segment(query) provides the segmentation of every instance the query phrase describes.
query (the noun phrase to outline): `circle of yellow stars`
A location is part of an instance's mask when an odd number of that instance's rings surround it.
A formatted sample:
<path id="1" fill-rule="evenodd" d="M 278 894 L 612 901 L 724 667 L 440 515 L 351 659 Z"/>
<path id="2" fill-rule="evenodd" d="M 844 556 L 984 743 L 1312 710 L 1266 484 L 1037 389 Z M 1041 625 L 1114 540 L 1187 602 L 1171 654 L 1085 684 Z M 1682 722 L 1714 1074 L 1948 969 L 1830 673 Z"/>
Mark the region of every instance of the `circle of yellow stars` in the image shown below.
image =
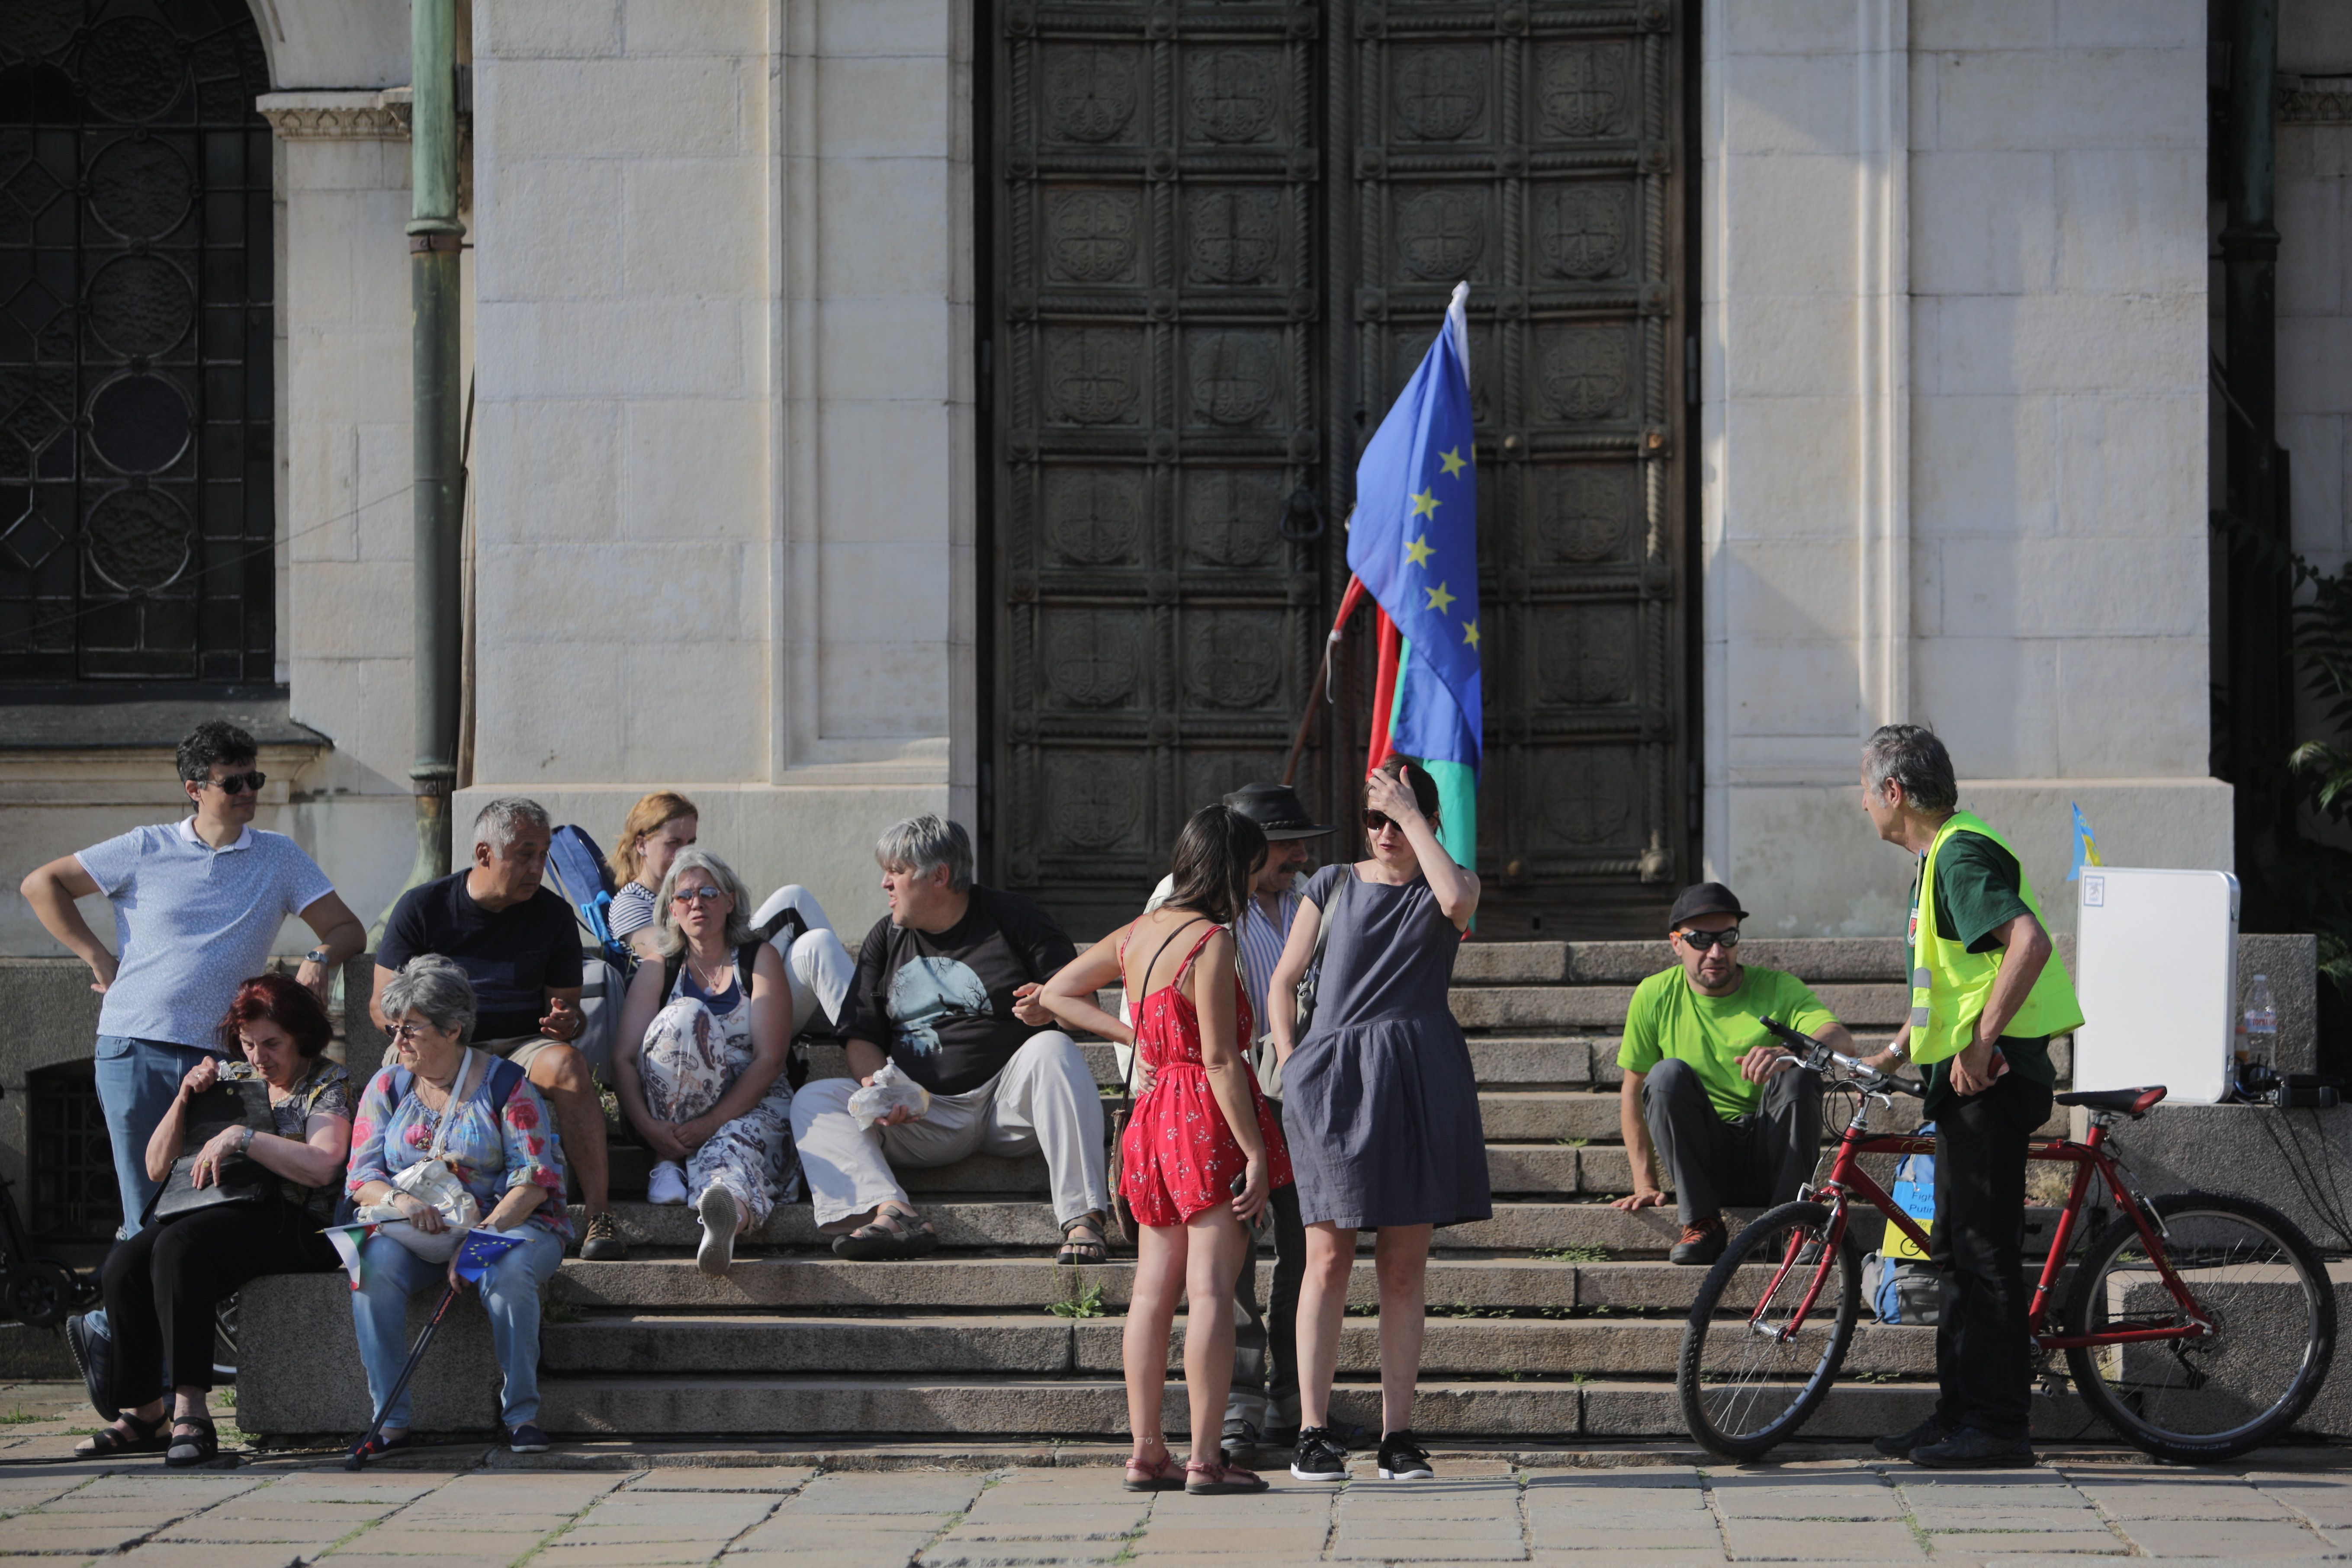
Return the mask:
<path id="1" fill-rule="evenodd" d="M 1433 588 L 1425 587 L 1421 590 L 1427 597 L 1426 608 L 1443 613 L 1460 597 L 1450 593 L 1448 584 L 1442 581 Z M 1410 496 L 1413 517 L 1433 517 L 1442 502 L 1434 497 L 1433 486 Z M 1425 570 L 1434 549 L 1427 544 L 1425 532 L 1409 540 L 1404 547 L 1411 565 Z M 1445 477 L 1456 477 L 1472 464 L 1456 447 L 1441 454 L 1439 460 Z M 1465 643 L 1475 648 L 1481 640 L 1475 619 L 1465 622 L 1464 634 Z"/>

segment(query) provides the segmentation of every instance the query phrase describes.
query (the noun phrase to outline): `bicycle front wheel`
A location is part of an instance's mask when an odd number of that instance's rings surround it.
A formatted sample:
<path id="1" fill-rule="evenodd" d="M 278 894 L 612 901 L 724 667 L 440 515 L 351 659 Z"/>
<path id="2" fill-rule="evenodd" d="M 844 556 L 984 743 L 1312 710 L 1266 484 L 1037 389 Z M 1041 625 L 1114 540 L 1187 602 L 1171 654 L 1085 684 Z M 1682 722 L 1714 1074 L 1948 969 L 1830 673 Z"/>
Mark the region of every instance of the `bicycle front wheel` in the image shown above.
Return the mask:
<path id="1" fill-rule="evenodd" d="M 2182 1460 L 2208 1460 L 2239 1455 L 2284 1433 L 2305 1411 L 2327 1375 L 2336 1333 L 2335 1298 L 2324 1267 L 2310 1241 L 2275 1208 L 2239 1196 L 2180 1193 L 2154 1199 L 2168 1257 L 2192 1302 L 2185 1307 L 2164 1283 L 2130 1215 L 2122 1216 L 2093 1240 L 2079 1267 L 2063 1319 L 2067 1335 L 2103 1335 L 2205 1323 L 2209 1331 L 2193 1338 L 2137 1340 L 2068 1350 L 2069 1370 L 2086 1405 L 2126 1440 L 2154 1456 Z"/>
<path id="2" fill-rule="evenodd" d="M 1755 1459 L 1798 1431 L 1825 1396 L 1843 1361 L 1858 1319 L 1861 1264 L 1850 1235 L 1832 1249 L 1826 1244 L 1832 1214 L 1824 1205 L 1797 1200 L 1769 1210 L 1736 1237 L 1703 1282 L 1686 1324 L 1675 1380 L 1682 1410 L 1693 1438 L 1727 1459 Z"/>

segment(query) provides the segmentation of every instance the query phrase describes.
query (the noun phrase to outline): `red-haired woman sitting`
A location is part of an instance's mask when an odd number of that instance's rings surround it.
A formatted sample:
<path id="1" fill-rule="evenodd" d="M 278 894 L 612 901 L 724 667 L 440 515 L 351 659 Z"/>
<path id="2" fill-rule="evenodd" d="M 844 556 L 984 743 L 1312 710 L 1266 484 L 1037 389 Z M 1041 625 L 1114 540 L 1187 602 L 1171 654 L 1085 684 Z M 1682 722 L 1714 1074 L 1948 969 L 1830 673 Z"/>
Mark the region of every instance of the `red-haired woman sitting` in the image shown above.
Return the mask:
<path id="1" fill-rule="evenodd" d="M 353 1095 L 343 1067 L 320 1056 L 332 1034 L 327 1013 L 313 993 L 289 977 L 271 974 L 245 981 L 221 1025 L 221 1045 L 240 1054 L 268 1086 L 273 1131 L 232 1126 L 196 1150 L 190 1182 L 196 1188 L 217 1185 L 223 1162 L 240 1155 L 280 1177 L 277 1190 L 257 1202 L 223 1202 L 150 1224 L 114 1248 L 102 1268 L 102 1286 L 113 1344 L 108 1402 L 121 1417 L 76 1449 L 88 1456 L 164 1450 L 169 1466 L 194 1465 L 215 1457 L 218 1440 L 205 1405 L 212 1384 L 215 1304 L 257 1276 L 331 1270 L 338 1257 L 320 1231 L 329 1221 L 350 1148 Z M 220 1081 L 222 1061 L 208 1057 L 185 1074 L 178 1096 L 151 1137 L 144 1158 L 151 1178 L 163 1182 L 182 1155 L 190 1099 Z M 175 1404 L 167 1435 L 162 1390 L 168 1364 Z"/>

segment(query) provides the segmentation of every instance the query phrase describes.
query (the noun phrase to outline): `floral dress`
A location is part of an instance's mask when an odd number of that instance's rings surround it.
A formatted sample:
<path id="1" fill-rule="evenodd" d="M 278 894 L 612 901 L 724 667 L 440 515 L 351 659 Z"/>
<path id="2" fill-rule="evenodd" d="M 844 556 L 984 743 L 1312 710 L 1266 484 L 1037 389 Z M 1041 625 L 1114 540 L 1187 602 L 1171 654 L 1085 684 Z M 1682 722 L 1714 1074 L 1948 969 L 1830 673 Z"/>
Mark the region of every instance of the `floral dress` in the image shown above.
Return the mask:
<path id="1" fill-rule="evenodd" d="M 538 1090 L 526 1081 L 517 1086 L 500 1112 L 478 1089 L 455 1108 L 442 1155 L 452 1173 L 475 1198 L 486 1218 L 508 1189 L 525 1185 L 541 1186 L 549 1195 L 526 1220 L 569 1240 L 572 1233 L 564 1204 L 565 1180 L 552 1120 Z M 394 1100 L 396 1067 L 378 1071 L 363 1093 L 354 1124 L 346 1192 L 355 1196 L 367 1182 L 391 1182 L 397 1172 L 427 1159 L 443 1118 L 424 1105 L 412 1076 L 405 1096 Z M 488 1058 L 476 1051 L 476 1062 L 467 1075 L 470 1083 Z"/>
<path id="2" fill-rule="evenodd" d="M 1212 925 L 1193 944 L 1173 980 L 1144 998 L 1134 1012 L 1135 1048 L 1150 1071 L 1150 1087 L 1139 1101 L 1123 1136 L 1121 1191 L 1142 1226 L 1175 1226 L 1233 1198 L 1232 1184 L 1245 1170 L 1246 1159 L 1206 1079 L 1197 1009 L 1181 988 L 1202 947 L 1221 928 Z M 1244 1057 L 1243 1062 L 1268 1163 L 1270 1187 L 1290 1186 L 1294 1179 L 1283 1134 Z M 1242 979 L 1235 975 L 1238 1040 L 1251 1039 L 1253 1016 Z"/>
<path id="3" fill-rule="evenodd" d="M 736 979 L 719 993 L 706 993 L 694 982 L 690 968 L 682 965 L 667 1003 L 649 1026 L 639 1051 L 639 1075 L 648 1112 L 659 1121 L 677 1124 L 701 1116 L 720 1102 L 754 1060 L 750 1009 L 740 968 Z M 713 1184 L 728 1190 L 753 1229 L 764 1222 L 777 1203 L 798 1197 L 798 1174 L 792 1136 L 792 1088 L 782 1071 L 747 1113 L 722 1124 L 684 1164 L 690 1204 Z"/>

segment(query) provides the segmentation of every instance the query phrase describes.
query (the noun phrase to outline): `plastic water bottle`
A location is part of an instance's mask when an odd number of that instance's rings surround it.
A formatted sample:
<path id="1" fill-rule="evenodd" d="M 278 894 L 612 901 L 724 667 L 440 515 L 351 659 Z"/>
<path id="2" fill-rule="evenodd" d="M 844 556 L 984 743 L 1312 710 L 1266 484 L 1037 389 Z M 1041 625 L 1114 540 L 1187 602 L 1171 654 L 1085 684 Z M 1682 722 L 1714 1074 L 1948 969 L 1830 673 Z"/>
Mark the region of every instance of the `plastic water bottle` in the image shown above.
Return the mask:
<path id="1" fill-rule="evenodd" d="M 2234 1044 L 2237 1075 L 2242 1088 L 2257 1091 L 2267 1089 L 2273 1081 L 2276 1060 L 2277 1014 L 2272 989 L 2265 975 L 2255 975 L 2248 988 Z"/>

